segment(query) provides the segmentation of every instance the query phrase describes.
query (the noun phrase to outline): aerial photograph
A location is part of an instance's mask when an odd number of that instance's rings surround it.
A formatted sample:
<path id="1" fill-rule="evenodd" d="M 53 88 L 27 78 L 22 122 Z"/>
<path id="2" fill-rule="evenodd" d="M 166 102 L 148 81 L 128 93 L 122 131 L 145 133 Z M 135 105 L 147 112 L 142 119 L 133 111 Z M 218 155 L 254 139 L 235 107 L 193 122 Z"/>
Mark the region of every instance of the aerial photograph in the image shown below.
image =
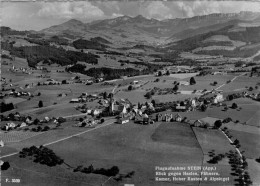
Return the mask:
<path id="1" fill-rule="evenodd" d="M 0 186 L 260 186 L 260 1 L 181 0 L 177 1 L 130 0 L 126 1 L 45 1 L 1 1 L 0 29 L 1 41 L 1 60 L 0 73 L 1 77 L 0 136 Z"/>

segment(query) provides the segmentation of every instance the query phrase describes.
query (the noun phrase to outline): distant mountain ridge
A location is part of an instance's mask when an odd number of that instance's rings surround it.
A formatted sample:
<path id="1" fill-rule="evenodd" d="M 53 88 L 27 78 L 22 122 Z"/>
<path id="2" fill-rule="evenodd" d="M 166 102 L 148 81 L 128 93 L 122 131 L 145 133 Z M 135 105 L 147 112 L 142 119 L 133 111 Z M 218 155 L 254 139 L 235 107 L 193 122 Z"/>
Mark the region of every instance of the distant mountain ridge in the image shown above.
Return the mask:
<path id="1" fill-rule="evenodd" d="M 81 37 L 86 37 L 88 38 L 102 36 L 106 38 L 111 38 L 118 41 L 127 40 L 128 42 L 147 43 L 153 44 L 152 41 L 154 39 L 159 41 L 163 38 L 163 42 L 184 39 L 192 35 L 204 33 L 207 31 L 217 30 L 232 24 L 237 25 L 241 23 L 252 24 L 260 24 L 260 12 L 241 12 L 237 13 L 216 13 L 207 15 L 197 16 L 189 18 L 182 18 L 159 20 L 146 18 L 141 15 L 134 17 L 126 16 L 126 15 L 114 18 L 95 21 L 88 23 L 84 23 L 76 19 L 72 19 L 64 23 L 47 28 L 40 31 L 46 34 L 53 34 L 57 35 L 66 33 L 67 34 L 72 34 Z"/>

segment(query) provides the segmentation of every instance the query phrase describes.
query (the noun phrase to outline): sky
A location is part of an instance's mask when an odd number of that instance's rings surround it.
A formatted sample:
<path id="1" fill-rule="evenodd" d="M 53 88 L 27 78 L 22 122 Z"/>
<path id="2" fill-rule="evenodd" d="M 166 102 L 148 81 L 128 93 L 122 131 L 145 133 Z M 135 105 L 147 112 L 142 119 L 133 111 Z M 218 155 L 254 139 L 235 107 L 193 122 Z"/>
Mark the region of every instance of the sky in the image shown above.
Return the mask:
<path id="1" fill-rule="evenodd" d="M 1 14 L 0 18 L 2 26 L 8 26 L 13 29 L 22 30 L 39 30 L 65 22 L 71 19 L 76 19 L 86 23 L 96 20 L 114 18 L 119 16 L 126 15 L 133 17 L 139 15 L 141 15 L 147 18 L 152 18 L 160 20 L 165 19 L 183 18 L 214 13 L 233 13 L 243 11 L 247 11 L 260 12 L 260 1 L 218 1 L 208 0 L 180 1 L 148 1 L 144 0 L 140 1 L 108 1 L 66 1 L 60 2 L 56 1 L 52 2 L 43 2 L 45 1 L 37 2 L 30 1 L 24 2 L 13 2 L 7 1 L 1 3 Z"/>

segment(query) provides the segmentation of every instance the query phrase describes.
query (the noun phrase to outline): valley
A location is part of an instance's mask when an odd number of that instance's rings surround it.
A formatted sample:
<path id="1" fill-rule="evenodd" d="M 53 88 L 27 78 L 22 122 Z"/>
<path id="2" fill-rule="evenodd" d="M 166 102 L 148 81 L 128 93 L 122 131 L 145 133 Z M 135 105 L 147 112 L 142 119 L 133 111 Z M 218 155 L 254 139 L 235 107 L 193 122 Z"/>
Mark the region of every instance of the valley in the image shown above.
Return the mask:
<path id="1" fill-rule="evenodd" d="M 217 185 L 259 185 L 260 161 L 259 141 L 260 133 L 260 12 L 241 12 L 239 13 L 216 13 L 194 17 L 159 20 L 138 15 L 134 17 L 124 15 L 114 18 L 95 21 L 87 23 L 74 19 L 37 31 L 19 31 L 6 26 L 1 26 L 1 93 L 0 156 L 2 185 L 13 185 L 11 178 L 20 180 L 18 185 L 54 185 L 104 185 L 108 186 L 133 185 L 151 186 L 170 185 L 200 186 Z M 156 167 L 183 167 L 187 169 L 193 167 L 199 167 L 188 174 L 180 171 L 167 170 L 157 176 Z M 208 167 L 216 170 L 205 172 L 201 167 Z"/>

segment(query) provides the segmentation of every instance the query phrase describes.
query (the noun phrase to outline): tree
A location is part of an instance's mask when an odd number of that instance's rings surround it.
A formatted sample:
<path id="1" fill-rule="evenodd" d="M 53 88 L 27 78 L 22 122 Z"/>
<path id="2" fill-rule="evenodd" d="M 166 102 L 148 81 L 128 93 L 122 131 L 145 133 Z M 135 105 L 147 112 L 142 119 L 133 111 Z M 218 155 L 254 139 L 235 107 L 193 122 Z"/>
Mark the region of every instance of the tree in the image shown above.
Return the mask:
<path id="1" fill-rule="evenodd" d="M 231 107 L 233 109 L 239 108 L 237 107 L 239 106 L 235 103 L 233 103 Z"/>
<path id="2" fill-rule="evenodd" d="M 190 85 L 192 85 L 196 84 L 195 78 L 193 77 L 191 77 L 190 80 Z"/>
<path id="3" fill-rule="evenodd" d="M 37 118 L 36 118 L 33 123 L 34 124 L 36 125 L 41 121 Z"/>
<path id="4" fill-rule="evenodd" d="M 7 170 L 10 166 L 9 162 L 4 162 L 1 166 L 1 170 Z"/>
<path id="5" fill-rule="evenodd" d="M 147 92 L 145 95 L 145 96 L 147 99 L 151 99 L 152 97 L 152 96 L 151 92 Z"/>
<path id="6" fill-rule="evenodd" d="M 201 107 L 201 111 L 205 112 L 207 109 L 207 107 L 204 103 Z"/>
<path id="7" fill-rule="evenodd" d="M 218 129 L 219 128 L 222 126 L 222 121 L 220 120 L 216 120 L 214 124 L 214 127 Z"/>
<path id="8" fill-rule="evenodd" d="M 174 88 L 173 86 L 173 91 L 176 92 L 177 92 L 179 88 L 177 84 L 175 84 Z"/>
<path id="9" fill-rule="evenodd" d="M 155 100 L 152 100 L 151 102 L 153 105 L 154 107 L 155 105 Z"/>
<path id="10" fill-rule="evenodd" d="M 130 92 L 133 88 L 133 86 L 131 85 L 130 86 L 129 84 L 128 89 Z"/>
<path id="11" fill-rule="evenodd" d="M 169 76 L 170 74 L 169 70 L 167 70 L 166 75 Z"/>
<path id="12" fill-rule="evenodd" d="M 105 93 L 104 91 L 103 95 L 103 99 L 107 99 L 107 95 L 108 96 L 106 91 Z"/>
<path id="13" fill-rule="evenodd" d="M 41 96 L 41 92 L 37 92 L 39 93 L 36 95 Z"/>
<path id="14" fill-rule="evenodd" d="M 38 104 L 39 109 L 40 108 L 43 107 L 43 102 L 40 100 Z"/>
<path id="15" fill-rule="evenodd" d="M 230 99 L 230 101 L 234 99 L 234 96 L 233 95 L 228 95 L 227 97 L 229 101 Z"/>
<path id="16" fill-rule="evenodd" d="M 109 93 L 108 98 L 113 98 L 114 94 L 113 96 L 113 93 Z"/>
<path id="17" fill-rule="evenodd" d="M 110 176 L 116 176 L 119 172 L 119 168 L 116 166 L 114 166 L 108 170 L 109 177 Z"/>
<path id="18" fill-rule="evenodd" d="M 253 91 L 253 87 L 249 87 L 248 91 L 249 89 L 249 91 Z"/>
<path id="19" fill-rule="evenodd" d="M 158 73 L 158 76 L 162 76 L 162 72 L 160 70 Z"/>

